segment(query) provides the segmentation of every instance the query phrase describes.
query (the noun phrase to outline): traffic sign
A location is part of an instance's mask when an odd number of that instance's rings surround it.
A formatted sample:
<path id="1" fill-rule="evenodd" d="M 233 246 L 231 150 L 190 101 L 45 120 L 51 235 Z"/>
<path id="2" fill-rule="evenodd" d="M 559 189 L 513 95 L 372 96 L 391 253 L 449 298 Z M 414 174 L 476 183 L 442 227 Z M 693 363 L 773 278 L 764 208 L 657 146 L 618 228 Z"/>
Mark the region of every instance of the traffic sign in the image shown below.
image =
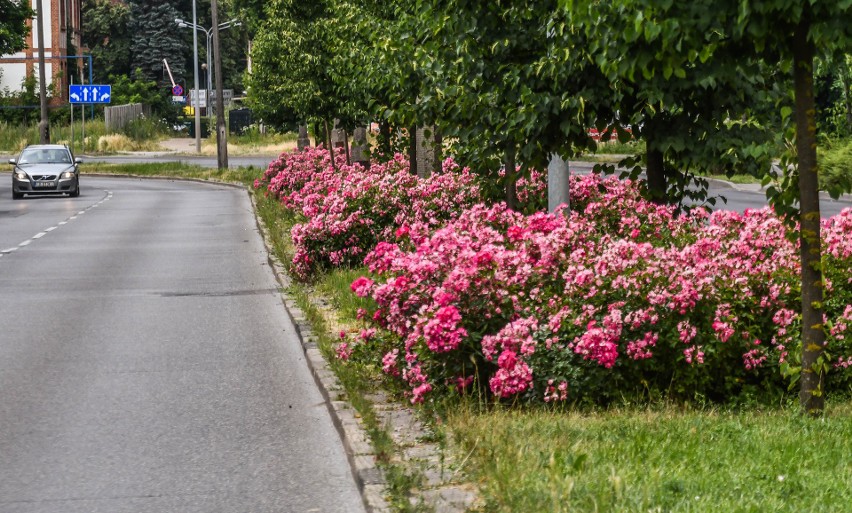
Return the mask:
<path id="1" fill-rule="evenodd" d="M 183 96 L 184 91 L 182 86 L 180 85 L 174 85 L 172 89 L 172 92 L 173 96 Z"/>
<path id="2" fill-rule="evenodd" d="M 110 103 L 111 99 L 111 85 L 100 85 L 91 84 L 87 85 L 69 85 L 69 99 L 70 103 L 75 104 Z"/>

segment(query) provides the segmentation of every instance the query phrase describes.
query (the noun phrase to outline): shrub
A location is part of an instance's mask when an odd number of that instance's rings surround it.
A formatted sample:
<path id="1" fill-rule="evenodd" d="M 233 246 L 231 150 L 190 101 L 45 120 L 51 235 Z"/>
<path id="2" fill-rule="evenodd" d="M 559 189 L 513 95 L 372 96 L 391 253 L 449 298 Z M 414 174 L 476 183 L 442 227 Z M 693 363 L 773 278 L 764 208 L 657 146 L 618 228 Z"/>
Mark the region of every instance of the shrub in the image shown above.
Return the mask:
<path id="1" fill-rule="evenodd" d="M 736 396 L 776 396 L 784 391 L 782 373 L 792 373 L 797 362 L 799 321 L 798 248 L 789 241 L 787 227 L 768 209 L 710 214 L 699 209 L 686 216 L 675 216 L 673 210 L 643 201 L 632 183 L 589 176 L 573 179 L 571 190 L 574 213 L 521 215 L 502 206 L 476 205 L 434 232 L 415 226 L 392 242 L 380 242 L 364 261 L 377 281 L 364 277 L 352 284 L 354 293 L 374 299 L 377 308 L 362 315 L 376 329 L 354 352 L 380 362 L 386 373 L 406 383 L 413 402 L 423 401 L 429 394 L 478 387 L 499 398 L 531 401 L 586 400 L 602 403 L 624 396 L 659 394 L 688 399 L 699 395 L 719 402 Z M 847 272 L 852 262 L 852 209 L 825 223 L 828 331 L 832 338 L 828 351 L 837 370 L 852 365 L 851 281 Z M 847 373 L 837 371 L 830 376 L 837 384 Z"/>
<path id="2" fill-rule="evenodd" d="M 300 152 L 286 152 L 270 166 L 256 187 L 266 185 L 268 192 L 278 197 L 284 206 L 300 215 L 305 220 L 293 227 L 291 235 L 296 249 L 292 269 L 298 277 L 307 278 L 319 268 L 360 265 L 365 255 L 381 241 L 392 239 L 398 230 L 407 230 L 409 226 L 416 226 L 425 232 L 435 229 L 466 206 L 475 204 L 479 199 L 479 189 L 473 175 L 450 160 L 444 161 L 443 172 L 421 179 L 409 173 L 407 161 L 400 155 L 385 163 L 374 163 L 368 171 L 359 165 L 346 165 L 341 154 L 336 170 L 332 167 L 328 152 L 322 149 L 307 149 Z"/>

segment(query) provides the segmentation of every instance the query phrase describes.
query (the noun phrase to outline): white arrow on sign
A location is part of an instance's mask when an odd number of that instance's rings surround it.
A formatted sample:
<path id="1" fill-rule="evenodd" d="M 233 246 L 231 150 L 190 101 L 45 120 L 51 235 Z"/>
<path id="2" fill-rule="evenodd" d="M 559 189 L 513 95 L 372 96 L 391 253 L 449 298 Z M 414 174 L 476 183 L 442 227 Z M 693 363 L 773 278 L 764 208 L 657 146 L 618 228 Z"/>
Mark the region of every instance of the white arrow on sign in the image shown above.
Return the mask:
<path id="1" fill-rule="evenodd" d="M 84 101 L 88 101 L 89 88 L 83 88 L 83 97 Z"/>
<path id="2" fill-rule="evenodd" d="M 80 96 L 76 93 L 72 93 L 71 95 L 70 93 L 70 98 L 77 102 L 81 101 L 80 100 Z"/>
<path id="3" fill-rule="evenodd" d="M 108 101 L 110 97 L 110 94 L 106 93 L 101 96 L 99 101 L 104 102 L 104 101 Z"/>

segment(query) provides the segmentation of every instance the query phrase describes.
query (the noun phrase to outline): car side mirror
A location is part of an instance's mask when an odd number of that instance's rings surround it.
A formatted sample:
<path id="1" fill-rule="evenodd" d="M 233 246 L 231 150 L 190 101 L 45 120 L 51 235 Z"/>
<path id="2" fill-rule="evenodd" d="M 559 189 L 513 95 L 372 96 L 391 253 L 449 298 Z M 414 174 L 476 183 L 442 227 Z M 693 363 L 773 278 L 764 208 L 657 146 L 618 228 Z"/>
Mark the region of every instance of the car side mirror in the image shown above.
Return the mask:
<path id="1" fill-rule="evenodd" d="M 82 164 L 83 162 L 84 161 L 80 158 L 75 158 L 74 160 L 75 164 Z"/>
<path id="2" fill-rule="evenodd" d="M 17 163 L 16 159 L 9 159 L 9 164 L 14 165 L 18 164 Z"/>

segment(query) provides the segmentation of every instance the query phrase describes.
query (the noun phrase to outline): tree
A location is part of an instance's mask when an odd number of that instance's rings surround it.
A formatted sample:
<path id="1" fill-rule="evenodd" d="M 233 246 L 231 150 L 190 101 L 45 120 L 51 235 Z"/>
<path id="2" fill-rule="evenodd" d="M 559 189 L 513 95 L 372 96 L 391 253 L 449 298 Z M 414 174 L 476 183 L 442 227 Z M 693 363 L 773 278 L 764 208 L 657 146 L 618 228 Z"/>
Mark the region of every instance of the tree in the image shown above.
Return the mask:
<path id="1" fill-rule="evenodd" d="M 632 128 L 633 135 L 646 141 L 646 153 L 638 159 L 628 159 L 623 163 L 630 166 L 644 160 L 649 196 L 656 202 L 679 202 L 685 196 L 703 200 L 707 183 L 695 177 L 693 171 L 727 172 L 746 171 L 762 176 L 769 168 L 772 156 L 774 132 L 767 126 L 781 121 L 764 107 L 774 104 L 786 95 L 786 89 L 778 87 L 774 68 L 767 66 L 729 35 L 730 19 L 706 8 L 705 4 L 644 0 L 611 2 L 589 1 L 569 2 L 569 15 L 585 32 L 589 43 L 581 48 L 608 78 L 611 108 L 616 114 L 615 127 Z M 636 165 L 631 176 L 637 177 L 641 169 Z M 699 189 L 690 191 L 690 185 L 699 185 Z"/>
<path id="2" fill-rule="evenodd" d="M 127 5 L 106 0 L 85 0 L 82 10 L 82 42 L 84 47 L 88 47 L 93 57 L 93 80 L 97 83 L 107 83 L 110 76 L 128 76 L 131 72 L 131 33 L 129 29 L 130 15 L 130 9 Z"/>
<path id="3" fill-rule="evenodd" d="M 5 55 L 17 52 L 27 47 L 26 38 L 29 34 L 30 30 L 26 23 L 35 14 L 29 6 L 29 2 L 22 2 L 14 0 L 0 0 L 0 55 Z"/>
<path id="4" fill-rule="evenodd" d="M 187 46 L 183 40 L 183 32 L 178 30 L 174 19 L 185 17 L 170 2 L 162 0 L 148 0 L 130 2 L 130 18 L 129 29 L 133 37 L 131 46 L 132 67 L 141 69 L 147 80 L 163 80 L 163 59 L 167 59 L 172 72 L 176 80 L 182 80 L 187 77 L 187 53 L 191 51 L 191 46 Z"/>

